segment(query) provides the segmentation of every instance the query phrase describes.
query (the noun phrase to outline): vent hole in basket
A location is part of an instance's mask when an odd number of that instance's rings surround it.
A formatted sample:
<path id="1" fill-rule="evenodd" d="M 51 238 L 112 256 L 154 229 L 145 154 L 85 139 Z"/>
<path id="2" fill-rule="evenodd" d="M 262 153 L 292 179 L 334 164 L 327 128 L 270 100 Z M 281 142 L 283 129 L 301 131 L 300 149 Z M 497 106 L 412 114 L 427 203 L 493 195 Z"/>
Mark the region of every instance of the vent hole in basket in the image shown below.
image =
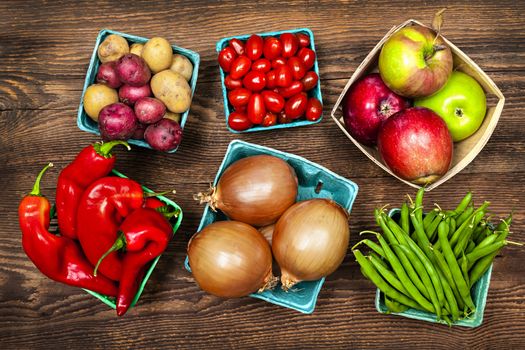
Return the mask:
<path id="1" fill-rule="evenodd" d="M 322 181 L 318 181 L 318 182 L 315 188 L 314 192 L 317 194 L 319 194 L 321 191 L 323 186 L 323 182 Z"/>

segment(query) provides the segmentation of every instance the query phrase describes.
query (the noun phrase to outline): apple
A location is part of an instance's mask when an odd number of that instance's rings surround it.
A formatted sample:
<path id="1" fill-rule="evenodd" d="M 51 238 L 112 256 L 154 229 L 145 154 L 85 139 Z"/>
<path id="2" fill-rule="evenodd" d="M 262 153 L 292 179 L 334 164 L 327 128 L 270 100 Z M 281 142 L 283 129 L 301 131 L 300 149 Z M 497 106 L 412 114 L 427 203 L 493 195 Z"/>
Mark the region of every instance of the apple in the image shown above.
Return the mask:
<path id="1" fill-rule="evenodd" d="M 384 120 L 401 110 L 410 107 L 409 101 L 402 97 L 396 94 L 385 85 L 378 73 L 374 73 L 365 76 L 353 84 L 346 94 L 343 100 L 343 114 L 346 127 L 349 132 L 357 141 L 370 146 L 375 144 L 379 127 Z"/>
<path id="2" fill-rule="evenodd" d="M 422 107 L 412 107 L 401 111 L 388 118 L 382 125 L 378 134 L 378 149 L 385 163 L 393 173 L 405 180 L 422 185 L 432 183 L 445 174 L 448 170 L 451 164 L 453 152 L 453 141 L 445 122 L 432 110 Z"/>
<path id="3" fill-rule="evenodd" d="M 452 136 L 454 142 L 460 141 L 470 136 L 478 130 L 484 119 L 486 111 L 486 96 L 480 84 L 472 77 L 460 71 L 454 71 L 444 87 L 432 96 L 426 97 L 421 99 L 415 100 L 414 104 L 417 106 L 427 107 L 437 113 L 445 122 Z"/>
<path id="4" fill-rule="evenodd" d="M 419 25 L 415 25 L 403 28 L 395 33 L 384 43 L 379 56 L 379 71 L 383 80 L 387 86 L 399 95 L 411 98 L 417 98 L 431 95 L 443 87 L 451 74 L 453 65 L 453 58 L 449 47 L 444 43 L 443 39 L 430 29 Z"/>

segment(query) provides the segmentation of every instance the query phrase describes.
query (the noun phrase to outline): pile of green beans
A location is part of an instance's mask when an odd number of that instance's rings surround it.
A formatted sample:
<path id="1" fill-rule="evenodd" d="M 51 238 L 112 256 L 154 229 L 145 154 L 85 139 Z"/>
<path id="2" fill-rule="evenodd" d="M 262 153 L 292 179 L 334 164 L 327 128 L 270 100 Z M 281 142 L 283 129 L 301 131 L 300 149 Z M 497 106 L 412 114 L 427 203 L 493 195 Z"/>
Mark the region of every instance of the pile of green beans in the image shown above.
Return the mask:
<path id="1" fill-rule="evenodd" d="M 487 213 L 489 202 L 485 202 L 479 207 L 474 207 L 471 192 L 467 193 L 454 210 L 444 210 L 437 206 L 423 215 L 423 201 L 424 189 L 419 189 L 414 201 L 408 196 L 409 202 L 403 203 L 398 221 L 391 217 L 382 209 L 375 209 L 374 217 L 382 232 L 364 231 L 360 233 L 373 233 L 377 238 L 378 243 L 368 239 L 363 239 L 352 248 L 354 254 L 364 276 L 372 281 L 385 296 L 385 304 L 390 312 L 402 312 L 410 308 L 416 309 L 435 314 L 437 321 L 441 320 L 449 324 L 473 314 L 476 309 L 471 292 L 472 288 L 490 267 L 495 257 L 506 244 L 515 242 L 507 242 L 512 214 L 495 226 L 489 220 Z M 370 250 L 365 256 L 357 247 L 365 244 Z"/>

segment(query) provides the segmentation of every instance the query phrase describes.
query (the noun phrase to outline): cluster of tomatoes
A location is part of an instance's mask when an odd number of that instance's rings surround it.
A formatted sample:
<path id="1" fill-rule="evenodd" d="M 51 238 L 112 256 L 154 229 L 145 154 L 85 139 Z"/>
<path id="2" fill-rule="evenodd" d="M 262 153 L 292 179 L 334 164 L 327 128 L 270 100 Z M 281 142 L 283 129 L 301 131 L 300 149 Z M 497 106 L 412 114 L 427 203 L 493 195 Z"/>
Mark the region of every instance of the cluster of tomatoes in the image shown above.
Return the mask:
<path id="1" fill-rule="evenodd" d="M 309 121 L 317 121 L 322 116 L 322 104 L 316 97 L 308 97 L 308 92 L 317 85 L 319 78 L 315 71 L 311 70 L 315 64 L 316 54 L 310 47 L 310 37 L 304 34 L 282 33 L 279 38 L 271 36 L 263 38 L 258 35 L 251 35 L 245 43 L 238 39 L 230 40 L 228 46 L 221 50 L 218 57 L 219 64 L 227 75 L 224 80 L 224 84 L 228 90 L 228 101 L 234 109 L 228 119 L 229 126 L 234 130 L 240 131 L 245 130 L 255 125 L 270 126 L 277 124 L 289 123 L 304 116 Z"/>

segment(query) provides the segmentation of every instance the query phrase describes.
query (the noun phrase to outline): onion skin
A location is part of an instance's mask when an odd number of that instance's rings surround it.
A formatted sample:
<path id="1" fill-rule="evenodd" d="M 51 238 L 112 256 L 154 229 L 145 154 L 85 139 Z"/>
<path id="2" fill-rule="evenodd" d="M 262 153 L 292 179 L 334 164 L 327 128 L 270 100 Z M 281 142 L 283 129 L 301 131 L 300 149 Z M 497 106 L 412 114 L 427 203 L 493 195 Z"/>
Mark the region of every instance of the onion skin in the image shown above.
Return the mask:
<path id="1" fill-rule="evenodd" d="M 220 297 L 229 298 L 245 296 L 255 292 L 271 288 L 275 285 L 275 278 L 272 273 L 272 259 L 271 250 L 265 238 L 253 227 L 244 223 L 233 221 L 220 221 L 211 224 L 193 236 L 188 245 L 188 256 L 193 275 L 200 288 L 209 293 Z"/>
<path id="2" fill-rule="evenodd" d="M 281 215 L 295 202 L 298 189 L 298 181 L 294 169 L 282 159 L 267 155 L 258 155 L 240 159 L 228 167 L 222 175 L 216 187 L 211 189 L 210 193 L 199 194 L 196 198 L 200 199 L 201 203 L 207 202 L 213 210 L 219 209 L 231 219 L 249 224 L 257 227 L 269 225 L 276 222 Z"/>
<path id="3" fill-rule="evenodd" d="M 270 246 L 272 245 L 273 233 L 275 228 L 275 224 L 270 224 L 272 225 L 265 226 L 258 229 L 258 231 L 262 234 L 269 244 Z"/>
<path id="4" fill-rule="evenodd" d="M 300 281 L 310 281 L 319 279 L 333 273 L 343 261 L 348 248 L 350 235 L 347 212 L 335 202 L 327 199 L 314 199 L 296 203 L 285 212 L 277 222 L 274 228 L 272 249 L 274 257 L 281 268 L 281 282 L 284 290 L 287 290 Z"/>

